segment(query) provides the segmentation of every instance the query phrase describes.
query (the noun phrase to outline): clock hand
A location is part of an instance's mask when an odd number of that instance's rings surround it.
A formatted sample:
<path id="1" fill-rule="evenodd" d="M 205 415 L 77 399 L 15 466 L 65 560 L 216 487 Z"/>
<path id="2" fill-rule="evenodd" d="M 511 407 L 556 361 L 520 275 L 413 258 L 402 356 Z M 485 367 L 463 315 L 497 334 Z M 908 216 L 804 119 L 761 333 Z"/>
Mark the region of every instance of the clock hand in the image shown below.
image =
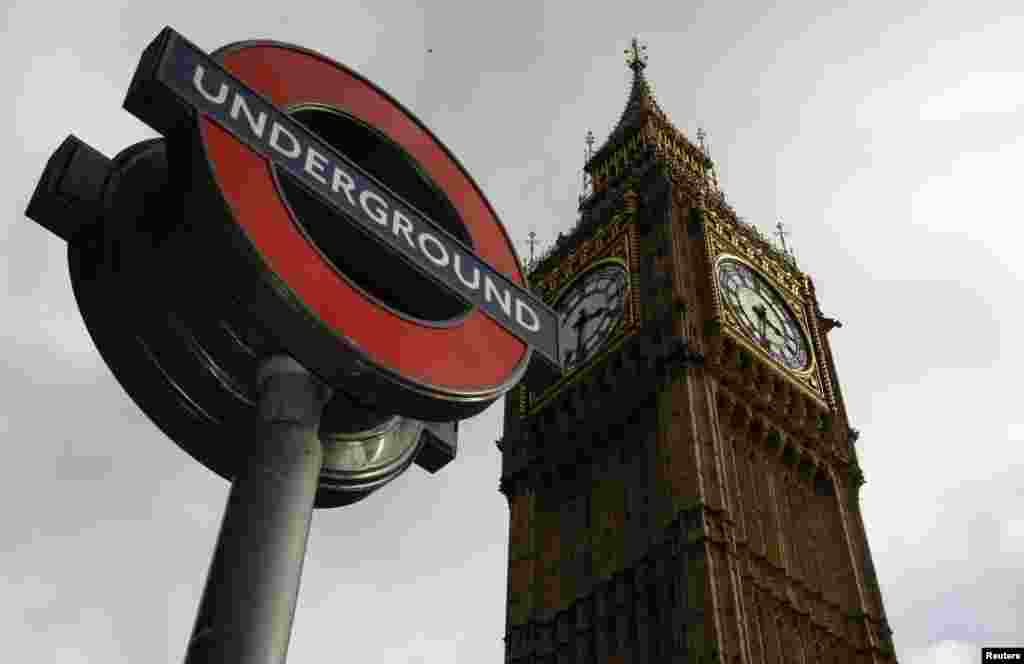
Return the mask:
<path id="1" fill-rule="evenodd" d="M 767 313 L 765 309 L 762 305 L 759 304 L 752 307 L 753 311 L 757 314 L 761 324 L 761 341 L 763 345 L 767 343 L 766 332 Z"/>
<path id="2" fill-rule="evenodd" d="M 589 318 L 585 305 L 580 311 L 576 321 L 572 326 L 577 331 L 577 339 L 575 351 L 577 363 L 581 360 L 583 355 L 582 338 L 585 325 Z"/>
<path id="3" fill-rule="evenodd" d="M 588 312 L 585 307 L 581 308 L 576 321 L 572 326 L 577 331 L 577 340 L 575 352 L 577 356 L 577 362 L 581 361 L 585 355 L 587 350 L 584 345 L 584 334 L 587 328 L 587 324 L 599 317 L 604 313 L 610 311 L 609 307 L 605 306 L 597 308 L 591 312 Z"/>

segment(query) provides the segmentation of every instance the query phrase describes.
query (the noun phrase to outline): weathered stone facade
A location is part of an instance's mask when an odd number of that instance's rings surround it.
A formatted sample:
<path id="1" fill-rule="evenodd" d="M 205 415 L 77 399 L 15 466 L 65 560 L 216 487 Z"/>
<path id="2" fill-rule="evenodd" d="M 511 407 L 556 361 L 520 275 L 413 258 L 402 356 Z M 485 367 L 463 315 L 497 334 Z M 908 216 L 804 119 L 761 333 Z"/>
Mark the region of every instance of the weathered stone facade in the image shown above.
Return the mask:
<path id="1" fill-rule="evenodd" d="M 860 512 L 858 494 L 863 481 L 826 334 L 835 324 L 821 315 L 811 279 L 733 213 L 708 171 L 714 167 L 703 151 L 675 129 L 655 103 L 643 74 L 643 58 L 633 57 L 633 89 L 619 125 L 586 167 L 593 177 L 593 192 L 581 204 L 581 220 L 572 234 L 532 267 L 531 284 L 544 295 L 553 293 L 602 253 L 615 252 L 630 267 L 635 316 L 605 348 L 567 377 L 551 376 L 538 364 L 506 400 L 501 488 L 510 505 L 509 566 L 506 662 L 536 664 L 637 662 L 820 663 L 896 662 Z M 738 255 L 765 275 L 797 312 L 814 357 L 807 370 L 785 371 L 735 329 L 722 311 L 712 268 L 717 255 Z"/>

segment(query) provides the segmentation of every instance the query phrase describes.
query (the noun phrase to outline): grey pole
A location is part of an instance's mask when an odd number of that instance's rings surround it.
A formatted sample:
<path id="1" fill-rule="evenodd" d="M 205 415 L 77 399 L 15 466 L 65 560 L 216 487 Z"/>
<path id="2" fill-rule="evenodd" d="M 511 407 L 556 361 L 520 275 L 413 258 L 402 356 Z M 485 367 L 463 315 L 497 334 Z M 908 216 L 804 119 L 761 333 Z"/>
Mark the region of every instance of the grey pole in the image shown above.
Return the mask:
<path id="1" fill-rule="evenodd" d="M 264 362 L 260 370 L 260 420 L 233 482 L 196 620 L 184 664 L 281 664 L 285 662 L 323 454 L 318 428 L 322 410 L 331 391 L 291 357 L 275 356 Z"/>

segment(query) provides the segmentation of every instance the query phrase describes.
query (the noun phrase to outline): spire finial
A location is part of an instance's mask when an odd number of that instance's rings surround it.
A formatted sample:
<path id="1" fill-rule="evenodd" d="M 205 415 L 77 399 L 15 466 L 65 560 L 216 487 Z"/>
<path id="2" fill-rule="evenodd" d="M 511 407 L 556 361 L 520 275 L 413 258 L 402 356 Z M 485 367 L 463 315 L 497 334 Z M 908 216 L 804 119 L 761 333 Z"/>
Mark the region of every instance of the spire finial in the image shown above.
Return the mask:
<path id="1" fill-rule="evenodd" d="M 647 46 L 640 43 L 636 36 L 631 39 L 631 47 L 625 50 L 627 65 L 637 74 L 646 67 L 648 57 L 646 53 Z"/>
<path id="2" fill-rule="evenodd" d="M 592 193 L 592 181 L 585 167 L 582 171 L 582 187 L 578 202 L 581 204 L 584 199 Z M 586 146 L 584 164 L 588 164 L 593 156 L 593 148 L 595 141 L 595 137 L 592 131 L 588 130 L 585 136 L 585 140 Z"/>
<path id="3" fill-rule="evenodd" d="M 780 218 L 776 226 L 776 232 L 774 233 L 780 240 L 784 253 L 790 253 L 786 245 L 785 237 L 790 234 L 789 232 L 784 230 L 784 226 Z"/>

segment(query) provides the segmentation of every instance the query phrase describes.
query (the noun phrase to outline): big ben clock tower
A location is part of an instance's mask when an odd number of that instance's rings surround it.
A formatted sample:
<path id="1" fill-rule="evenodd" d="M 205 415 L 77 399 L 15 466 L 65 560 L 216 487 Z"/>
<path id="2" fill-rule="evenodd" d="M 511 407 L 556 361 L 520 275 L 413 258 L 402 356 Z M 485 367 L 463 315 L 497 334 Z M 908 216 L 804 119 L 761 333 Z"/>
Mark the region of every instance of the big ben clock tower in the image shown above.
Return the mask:
<path id="1" fill-rule="evenodd" d="M 821 315 L 811 278 L 735 213 L 721 193 L 708 154 L 676 129 L 656 103 L 644 74 L 646 58 L 635 40 L 627 53 L 633 79 L 628 101 L 615 130 L 584 166 L 591 182 L 577 226 L 531 267 L 530 284 L 561 314 L 564 374 L 554 375 L 538 362 L 506 399 L 500 487 L 511 508 L 505 662 L 539 664 L 683 662 L 838 664 L 896 662 L 892 642 L 860 512 L 859 491 L 863 481 L 827 335 L 838 323 Z"/>

